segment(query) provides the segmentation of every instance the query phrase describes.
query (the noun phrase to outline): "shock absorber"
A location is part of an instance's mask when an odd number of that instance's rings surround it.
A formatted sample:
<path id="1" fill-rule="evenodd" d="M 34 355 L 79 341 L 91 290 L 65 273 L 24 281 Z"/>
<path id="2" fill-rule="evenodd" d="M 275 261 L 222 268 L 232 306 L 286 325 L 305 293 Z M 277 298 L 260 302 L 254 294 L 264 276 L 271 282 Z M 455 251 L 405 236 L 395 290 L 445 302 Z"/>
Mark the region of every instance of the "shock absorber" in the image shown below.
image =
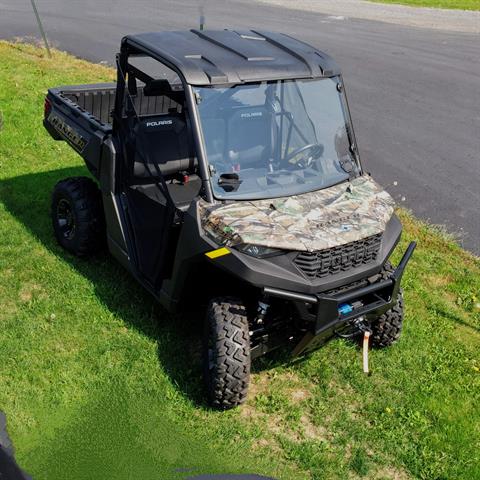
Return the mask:
<path id="1" fill-rule="evenodd" d="M 268 310 L 270 306 L 265 297 L 261 297 L 258 303 L 257 308 L 256 315 L 252 323 L 252 327 L 250 331 L 250 335 L 251 337 L 255 336 L 257 339 L 261 337 L 266 333 L 264 324 L 264 320 Z"/>
<path id="2" fill-rule="evenodd" d="M 270 305 L 267 301 L 266 297 L 262 297 L 259 301 L 258 303 L 257 310 L 257 314 L 255 318 L 255 321 L 256 325 L 263 325 L 264 321 L 264 319 L 270 306 Z"/>

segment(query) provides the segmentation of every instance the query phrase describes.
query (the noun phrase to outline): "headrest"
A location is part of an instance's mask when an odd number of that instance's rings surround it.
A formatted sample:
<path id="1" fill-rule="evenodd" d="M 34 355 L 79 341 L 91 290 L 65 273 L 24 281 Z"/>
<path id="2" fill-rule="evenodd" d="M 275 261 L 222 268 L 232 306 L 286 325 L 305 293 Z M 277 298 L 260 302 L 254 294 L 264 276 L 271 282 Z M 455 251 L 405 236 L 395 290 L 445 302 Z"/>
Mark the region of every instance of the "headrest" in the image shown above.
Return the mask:
<path id="1" fill-rule="evenodd" d="M 148 82 L 143 88 L 143 92 L 145 96 L 157 96 L 168 95 L 172 93 L 172 89 L 168 80 L 164 79 L 155 79 Z"/>

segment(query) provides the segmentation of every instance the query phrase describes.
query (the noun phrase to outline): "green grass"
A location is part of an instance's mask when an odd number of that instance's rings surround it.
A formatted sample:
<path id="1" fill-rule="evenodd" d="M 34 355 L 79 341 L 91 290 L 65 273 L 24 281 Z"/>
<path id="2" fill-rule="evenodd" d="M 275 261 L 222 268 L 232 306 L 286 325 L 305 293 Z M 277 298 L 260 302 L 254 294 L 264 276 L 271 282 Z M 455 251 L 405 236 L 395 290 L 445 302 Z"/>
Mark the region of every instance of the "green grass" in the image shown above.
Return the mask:
<path id="1" fill-rule="evenodd" d="M 86 174 L 81 161 L 67 145 L 51 140 L 41 125 L 44 93 L 52 85 L 112 80 L 113 72 L 55 51 L 53 61 L 45 58 L 42 51 L 31 46 L 0 42 L 0 106 L 5 121 L 0 136 L 0 408 L 6 413 L 20 464 L 36 479 L 157 478 L 173 479 L 204 472 L 256 472 L 284 479 L 407 478 L 472 480 L 480 478 L 480 299 L 480 262 L 435 230 L 400 211 L 406 229 L 400 250 L 413 238 L 420 242 L 403 281 L 407 308 L 404 334 L 397 346 L 371 354 L 373 375 L 362 375 L 360 353 L 354 345 L 337 339 L 307 358 L 289 364 L 281 355 L 257 364 L 247 405 L 225 413 L 208 410 L 203 401 L 198 352 L 201 317 L 192 328 L 166 314 L 107 254 L 90 261 L 78 260 L 58 248 L 52 237 L 49 216 L 49 196 L 54 183 L 65 176 Z"/>
<path id="2" fill-rule="evenodd" d="M 449 9 L 472 10 L 480 10 L 480 0 L 369 0 L 379 3 L 386 3 L 401 4 L 411 6 L 423 7 L 438 8 Z"/>

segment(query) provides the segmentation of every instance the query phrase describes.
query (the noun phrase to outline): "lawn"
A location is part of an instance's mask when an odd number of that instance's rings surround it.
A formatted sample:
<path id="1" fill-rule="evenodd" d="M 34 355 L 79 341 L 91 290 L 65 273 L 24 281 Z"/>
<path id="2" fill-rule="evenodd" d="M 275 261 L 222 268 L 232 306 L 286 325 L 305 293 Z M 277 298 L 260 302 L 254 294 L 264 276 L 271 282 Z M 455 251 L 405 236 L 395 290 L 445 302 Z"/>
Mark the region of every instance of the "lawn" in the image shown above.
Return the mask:
<path id="1" fill-rule="evenodd" d="M 420 242 L 404 278 L 407 311 L 403 338 L 392 349 L 371 352 L 372 376 L 362 374 L 358 347 L 337 339 L 307 358 L 291 363 L 281 355 L 256 364 L 249 400 L 242 408 L 227 412 L 212 411 L 204 404 L 198 355 L 201 315 L 190 324 L 168 315 L 106 254 L 89 261 L 77 259 L 61 250 L 53 240 L 49 217 L 49 198 L 53 185 L 63 177 L 87 174 L 80 159 L 65 144 L 52 141 L 42 127 L 43 99 L 48 86 L 112 80 L 113 71 L 55 51 L 52 61 L 34 46 L 0 42 L 0 108 L 5 121 L 0 136 L 0 410 L 5 411 L 20 464 L 36 479 L 176 479 L 207 472 L 254 472 L 284 479 L 479 479 L 480 474 L 480 262 L 433 228 L 400 211 L 405 228 L 400 250 L 413 238 Z"/>
<path id="2" fill-rule="evenodd" d="M 379 3 L 390 3 L 421 7 L 439 8 L 448 9 L 473 10 L 480 10 L 480 0 L 369 0 Z"/>

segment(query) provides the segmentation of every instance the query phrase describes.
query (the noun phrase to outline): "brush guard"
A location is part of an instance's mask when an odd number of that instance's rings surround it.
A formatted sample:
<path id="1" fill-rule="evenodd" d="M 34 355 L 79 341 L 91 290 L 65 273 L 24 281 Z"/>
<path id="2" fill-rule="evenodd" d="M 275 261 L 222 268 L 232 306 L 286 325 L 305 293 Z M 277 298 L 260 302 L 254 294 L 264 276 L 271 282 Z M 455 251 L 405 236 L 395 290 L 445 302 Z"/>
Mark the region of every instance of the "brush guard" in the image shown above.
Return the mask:
<path id="1" fill-rule="evenodd" d="M 367 314 L 372 315 L 381 315 L 391 308 L 396 301 L 402 276 L 416 246 L 416 242 L 411 242 L 405 252 L 397 268 L 388 278 L 369 285 L 342 293 L 330 295 L 321 294 L 309 295 L 268 287 L 264 288 L 264 294 L 294 301 L 300 316 L 312 324 L 313 328 L 304 335 L 293 350 L 292 355 L 296 356 L 310 352 L 323 344 L 330 338 L 335 335 L 351 337 L 354 333 L 354 328 L 358 332 L 365 331 L 368 327 L 365 319 Z"/>

